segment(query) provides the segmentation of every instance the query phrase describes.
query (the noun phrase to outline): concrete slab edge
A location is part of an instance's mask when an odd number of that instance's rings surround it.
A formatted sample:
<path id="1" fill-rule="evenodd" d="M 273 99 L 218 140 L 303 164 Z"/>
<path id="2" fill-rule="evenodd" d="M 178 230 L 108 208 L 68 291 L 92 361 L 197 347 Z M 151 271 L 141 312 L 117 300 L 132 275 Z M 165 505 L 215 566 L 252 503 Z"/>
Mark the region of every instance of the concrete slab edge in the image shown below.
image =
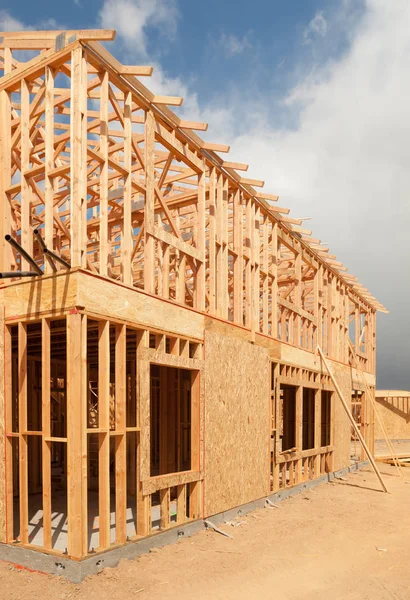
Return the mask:
<path id="1" fill-rule="evenodd" d="M 87 558 L 82 561 L 76 561 L 69 558 L 46 554 L 38 551 L 7 544 L 0 543 L 0 560 L 13 564 L 17 567 L 52 575 L 63 576 L 73 583 L 80 583 L 89 575 L 95 574 L 107 567 L 113 568 L 123 559 L 132 560 L 143 554 L 147 553 L 152 549 L 175 543 L 183 537 L 189 537 L 207 527 L 202 519 L 162 532 L 136 542 L 131 542 L 123 546 Z M 263 508 L 266 504 L 267 499 L 274 504 L 307 490 L 312 489 L 324 483 L 331 481 L 348 473 L 369 465 L 369 461 L 362 461 L 348 467 L 302 483 L 294 487 L 282 490 L 265 497 L 208 517 L 207 520 L 217 525 L 259 508 Z"/>

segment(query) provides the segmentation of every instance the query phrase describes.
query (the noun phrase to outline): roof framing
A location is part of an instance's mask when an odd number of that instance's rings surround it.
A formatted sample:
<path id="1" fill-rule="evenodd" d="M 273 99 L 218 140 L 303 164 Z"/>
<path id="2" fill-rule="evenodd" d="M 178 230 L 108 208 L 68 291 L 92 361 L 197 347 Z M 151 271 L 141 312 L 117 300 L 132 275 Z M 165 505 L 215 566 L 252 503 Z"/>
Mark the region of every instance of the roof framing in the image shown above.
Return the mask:
<path id="1" fill-rule="evenodd" d="M 264 183 L 243 177 L 236 171 L 247 171 L 248 165 L 223 160 L 216 152 L 229 152 L 229 146 L 204 142 L 195 131 L 206 131 L 207 124 L 182 120 L 168 107 L 182 105 L 182 98 L 156 96 L 136 76 L 151 76 L 152 66 L 123 66 L 99 42 L 115 39 L 114 30 L 91 31 L 0 32 L 0 101 L 1 117 L 0 150 L 2 222 L 1 229 L 2 270 L 17 270 L 24 266 L 24 260 L 4 244 L 4 235 L 11 232 L 40 263 L 42 254 L 32 235 L 32 228 L 40 229 L 48 246 L 78 266 L 223 317 L 235 312 L 238 321 L 245 303 L 244 325 L 257 313 L 258 297 L 249 300 L 246 288 L 256 276 L 260 280 L 259 293 L 277 277 L 277 240 L 290 250 L 291 260 L 284 271 L 285 281 L 299 257 L 317 271 L 322 266 L 348 293 L 352 301 L 373 310 L 387 311 L 346 269 L 303 225 L 304 219 L 288 218 L 289 209 L 275 206 L 278 196 L 254 190 Z M 37 54 L 25 62 L 21 61 L 21 52 Z"/>

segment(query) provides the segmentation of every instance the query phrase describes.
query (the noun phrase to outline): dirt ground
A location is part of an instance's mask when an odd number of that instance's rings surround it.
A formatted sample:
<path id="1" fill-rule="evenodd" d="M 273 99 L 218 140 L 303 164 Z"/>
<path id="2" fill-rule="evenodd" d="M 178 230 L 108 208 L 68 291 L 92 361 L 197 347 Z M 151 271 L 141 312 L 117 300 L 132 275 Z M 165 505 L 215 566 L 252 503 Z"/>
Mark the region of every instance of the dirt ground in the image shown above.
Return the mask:
<path id="1" fill-rule="evenodd" d="M 47 600 L 123 600 L 136 597 L 140 600 L 157 599 L 252 599 L 256 598 L 357 600 L 398 599 L 408 600 L 410 596 L 410 571 L 408 565 L 410 542 L 410 514 L 409 507 L 410 483 L 410 468 L 405 480 L 397 478 L 393 467 L 379 463 L 391 494 L 381 493 L 375 475 L 367 469 L 281 502 L 278 508 L 261 509 L 236 519 L 237 527 L 227 523 L 221 526 L 233 539 L 211 531 L 203 531 L 172 546 L 164 547 L 133 561 L 122 561 L 116 569 L 107 569 L 78 585 L 70 584 L 63 579 L 17 569 L 6 563 L 0 563 L 0 598 L 9 599 L 25 598 Z"/>

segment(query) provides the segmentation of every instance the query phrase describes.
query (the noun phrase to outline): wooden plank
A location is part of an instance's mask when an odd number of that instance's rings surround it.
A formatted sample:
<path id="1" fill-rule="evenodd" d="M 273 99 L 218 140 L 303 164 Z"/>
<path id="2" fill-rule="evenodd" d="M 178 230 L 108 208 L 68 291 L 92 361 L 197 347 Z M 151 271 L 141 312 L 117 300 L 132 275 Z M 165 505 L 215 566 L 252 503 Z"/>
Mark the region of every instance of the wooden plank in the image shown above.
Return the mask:
<path id="1" fill-rule="evenodd" d="M 154 96 L 153 100 L 151 101 L 155 104 L 164 104 L 174 106 L 181 106 L 183 102 L 183 98 L 182 97 L 162 96 Z"/>
<path id="2" fill-rule="evenodd" d="M 243 214 L 241 198 L 241 192 L 238 188 L 234 193 L 233 209 L 234 213 L 233 218 L 233 248 L 236 255 L 234 262 L 234 272 L 233 309 L 233 318 L 234 322 L 243 325 Z"/>
<path id="3" fill-rule="evenodd" d="M 216 170 L 212 166 L 209 177 L 209 206 L 208 210 L 209 214 L 209 260 L 208 258 L 209 265 L 208 286 L 209 308 L 209 312 L 212 314 L 216 314 Z"/>
<path id="4" fill-rule="evenodd" d="M 189 496 L 189 515 L 190 519 L 195 520 L 201 518 L 201 489 L 202 483 L 198 481 L 199 482 L 194 482 L 189 484 L 190 493 Z"/>
<path id="5" fill-rule="evenodd" d="M 162 489 L 181 486 L 190 483 L 203 479 L 199 470 L 192 470 L 183 472 L 171 473 L 154 477 L 150 477 L 142 482 L 142 488 L 144 496 L 152 494 Z"/>
<path id="6" fill-rule="evenodd" d="M 253 320 L 252 309 L 252 261 L 251 257 L 253 236 L 252 231 L 252 202 L 251 198 L 246 198 L 246 212 L 245 221 L 246 225 L 245 227 L 246 231 L 245 234 L 246 238 L 245 247 L 247 251 L 247 258 L 245 268 L 245 290 L 244 288 L 245 320 L 244 325 L 250 329 L 251 329 Z"/>
<path id="7" fill-rule="evenodd" d="M 137 493 L 136 500 L 137 522 L 137 536 L 144 536 L 149 535 L 151 528 L 151 496 L 144 494 L 143 481 L 150 476 L 150 406 L 150 363 L 142 358 L 142 351 L 149 346 L 149 335 L 148 331 L 141 331 L 137 333 L 137 389 L 139 424 L 142 431 L 138 436 L 137 449 L 137 470 L 136 477 Z"/>
<path id="8" fill-rule="evenodd" d="M 99 441 L 99 529 L 100 533 L 99 538 L 99 549 L 107 549 L 110 545 L 110 441 L 109 436 L 110 422 L 110 321 L 99 321 L 98 326 L 98 427 L 102 433 L 98 433 Z"/>
<path id="9" fill-rule="evenodd" d="M 293 344 L 298 347 L 300 346 L 301 326 L 301 314 L 299 311 L 303 310 L 301 305 L 302 303 L 302 297 L 301 293 L 302 287 L 302 257 L 300 252 L 297 252 L 295 259 L 295 283 L 294 292 L 295 304 L 298 310 L 296 314 L 294 325 L 294 335 Z"/>
<path id="10" fill-rule="evenodd" d="M 106 276 L 108 272 L 109 243 L 108 238 L 108 130 L 109 126 L 108 121 L 108 97 L 109 81 L 108 72 L 104 72 L 102 76 L 100 92 L 100 129 L 99 142 L 100 146 L 99 151 L 103 160 L 100 165 L 100 224 L 99 228 L 100 238 L 100 255 L 99 259 L 100 265 L 100 274 Z"/>
<path id="11" fill-rule="evenodd" d="M 0 414 L 4 416 L 0 421 L 0 456 L 3 457 L 0 463 L 0 542 L 7 542 L 7 481 L 8 477 L 7 470 L 7 448 L 6 425 L 7 396 L 11 390 L 7 389 L 9 384 L 9 376 L 7 373 L 9 366 L 9 359 L 6 354 L 10 351 L 9 340 L 9 332 L 5 326 L 4 309 L 0 313 Z"/>
<path id="12" fill-rule="evenodd" d="M 126 427 L 126 325 L 117 325 L 115 331 L 115 424 L 116 430 L 123 432 Z M 126 436 L 122 434 L 116 438 L 115 460 L 116 470 L 116 480 L 115 484 L 116 494 L 116 541 L 123 544 L 126 540 L 126 515 L 127 499 Z"/>
<path id="13" fill-rule="evenodd" d="M 31 257 L 33 255 L 31 221 L 31 211 L 32 189 L 24 173 L 29 169 L 30 161 L 30 97 L 28 83 L 23 79 L 21 82 L 21 128 L 22 132 L 21 137 L 21 169 L 23 173 L 21 180 L 21 245 Z M 21 270 L 26 271 L 32 268 L 28 261 L 21 257 Z"/>
<path id="14" fill-rule="evenodd" d="M 11 111 L 11 105 L 10 96 L 7 91 L 3 90 L 0 93 L 0 194 L 0 198 L 5 199 L 5 191 L 11 184 L 11 133 L 10 129 Z M 0 271 L 10 271 L 12 262 L 12 251 L 11 247 L 5 240 L 5 235 L 12 234 L 12 212 L 10 203 L 3 200 L 0 204 Z"/>
<path id="15" fill-rule="evenodd" d="M 228 179 L 225 177 L 221 177 L 221 192 L 222 196 L 221 209 L 221 285 L 221 300 L 220 305 L 222 317 L 226 320 L 228 319 L 229 298 L 228 251 L 228 242 L 229 238 L 228 227 Z"/>
<path id="16" fill-rule="evenodd" d="M 177 486 L 177 524 L 183 524 L 186 520 L 186 484 L 182 484 Z"/>
<path id="17" fill-rule="evenodd" d="M 174 247 L 181 252 L 198 260 L 204 261 L 204 256 L 200 250 L 191 245 L 184 241 L 179 239 L 170 233 L 161 229 L 156 225 L 154 225 L 153 229 L 149 231 L 150 235 L 159 240 L 165 243 Z"/>
<path id="18" fill-rule="evenodd" d="M 202 258 L 197 266 L 195 292 L 195 308 L 200 311 L 205 311 L 206 281 L 205 247 L 206 243 L 206 234 L 205 230 L 206 226 L 206 188 L 205 161 L 203 167 L 203 171 L 198 176 L 198 201 L 196 209 L 196 246 Z"/>
<path id="19" fill-rule="evenodd" d="M 207 131 L 208 127 L 207 123 L 198 122 L 182 120 L 179 123 L 179 127 L 182 129 L 190 129 L 203 131 Z"/>
<path id="20" fill-rule="evenodd" d="M 170 525 L 170 489 L 168 488 L 166 489 L 160 490 L 159 494 L 160 496 L 160 530 L 168 529 Z"/>
<path id="21" fill-rule="evenodd" d="M 302 442 L 303 428 L 303 386 L 298 386 L 296 390 L 295 409 L 295 445 L 297 449 L 301 451 L 303 446 Z"/>
<path id="22" fill-rule="evenodd" d="M 251 296 L 251 325 L 252 339 L 255 339 L 255 333 L 260 332 L 259 319 L 259 304 L 260 292 L 259 288 L 260 284 L 260 234 L 260 207 L 252 200 L 251 213 Z"/>
<path id="23" fill-rule="evenodd" d="M 122 65 L 121 68 L 120 73 L 121 75 L 144 76 L 151 76 L 153 72 L 153 67 L 151 66 L 142 66 L 134 65 L 136 66 L 126 65 Z"/>
<path id="24" fill-rule="evenodd" d="M 321 446 L 321 390 L 317 389 L 314 393 L 314 439 L 314 443 L 315 449 L 319 449 Z M 315 468 L 316 476 L 319 476 L 320 472 L 320 455 L 317 455 L 315 459 Z"/>
<path id="25" fill-rule="evenodd" d="M 200 387 L 201 381 L 200 382 L 201 375 L 200 371 L 192 371 L 191 374 L 191 469 L 201 471 L 200 437 L 200 422 L 201 400 L 201 391 Z"/>
<path id="26" fill-rule="evenodd" d="M 28 544 L 28 446 L 27 437 L 21 433 L 27 430 L 27 333 L 26 324 L 20 322 L 18 325 L 18 402 L 19 424 L 19 485 L 20 507 L 20 542 L 24 544 Z"/>
<path id="27" fill-rule="evenodd" d="M 82 497 L 82 432 L 84 427 L 82 405 L 85 400 L 82 395 L 82 339 L 81 314 L 75 312 L 67 315 L 67 440 L 67 491 L 68 513 L 68 554 L 74 558 L 81 558 L 83 554 L 83 547 L 82 538 L 87 533 L 83 531 L 82 508 L 83 510 Z"/>
<path id="28" fill-rule="evenodd" d="M 227 153 L 231 150 L 229 145 L 219 144 L 208 142 L 203 142 L 202 148 L 205 150 L 217 152 Z"/>
<path id="29" fill-rule="evenodd" d="M 70 114 L 71 127 L 70 132 L 70 206 L 71 258 L 71 266 L 87 268 L 86 238 L 87 183 L 86 179 L 87 157 L 87 102 L 86 98 L 87 82 L 87 71 L 82 46 L 75 48 L 72 52 L 72 66 Z"/>
<path id="30" fill-rule="evenodd" d="M 5 440 L 5 490 L 6 502 L 4 508 L 6 512 L 5 517 L 5 542 L 11 542 L 14 538 L 14 525 L 13 502 L 14 490 L 13 479 L 13 439 L 7 437 Z M 13 413 L 12 406 L 13 402 L 12 389 L 12 339 L 10 327 L 6 326 L 4 329 L 4 395 L 5 433 L 12 433 L 12 417 Z"/>
<path id="31" fill-rule="evenodd" d="M 124 166 L 126 173 L 124 177 L 124 214 L 121 250 L 122 256 L 123 282 L 128 285 L 132 284 L 131 258 L 132 250 L 132 225 L 131 221 L 132 201 L 132 96 L 130 91 L 125 95 L 124 104 Z"/>
<path id="32" fill-rule="evenodd" d="M 202 160 L 195 155 L 188 147 L 183 144 L 163 127 L 159 122 L 155 122 L 154 116 L 153 118 L 155 123 L 154 127 L 155 131 L 155 138 L 165 146 L 169 150 L 175 154 L 182 161 L 198 173 L 201 173 L 203 167 Z"/>
<path id="33" fill-rule="evenodd" d="M 373 457 L 357 425 L 355 421 L 348 405 L 340 389 L 327 360 L 322 351 L 319 345 L 318 347 L 318 351 L 323 362 L 330 376 L 347 415 L 369 460 L 374 471 L 382 487 L 384 492 L 388 492 L 387 488 L 383 480 Z"/>
<path id="34" fill-rule="evenodd" d="M 76 40 L 92 41 L 90 40 L 101 41 L 113 41 L 117 32 L 113 29 L 88 29 L 86 30 L 39 30 L 35 31 L 31 30 L 17 31 L 19 32 L 9 31 L 2 32 L 3 43 L 20 40 L 25 41 L 29 40 L 34 41 L 36 40 L 42 43 L 47 42 L 51 42 L 55 43 L 57 36 L 63 34 L 68 38 L 75 36 Z"/>
<path id="35" fill-rule="evenodd" d="M 287 308 L 293 312 L 299 317 L 304 317 L 302 318 L 307 319 L 316 325 L 317 323 L 317 318 L 312 314 L 286 299 L 278 297 L 278 304 Z"/>
<path id="36" fill-rule="evenodd" d="M 272 221 L 272 232 L 271 234 L 272 238 L 271 245 L 272 249 L 271 264 L 270 270 L 272 275 L 271 292 L 271 336 L 277 339 L 278 335 L 278 287 L 277 283 L 278 275 L 277 257 L 278 249 L 278 227 L 277 223 Z"/>
<path id="37" fill-rule="evenodd" d="M 42 456 L 42 491 L 43 513 L 43 526 L 44 548 L 50 550 L 52 542 L 51 535 L 51 513 L 52 509 L 51 500 L 51 450 L 50 443 L 45 440 L 51 436 L 51 419 L 50 396 L 50 387 L 51 375 L 50 360 L 51 356 L 50 349 L 50 322 L 46 319 L 41 319 L 42 333 L 42 345 L 41 349 L 42 359 Z"/>
<path id="38" fill-rule="evenodd" d="M 264 271 L 263 277 L 262 314 L 262 332 L 266 335 L 268 335 L 269 321 L 269 279 L 268 281 L 269 259 L 268 254 L 269 246 L 268 248 L 269 223 L 267 215 L 265 215 L 263 221 L 263 273 Z"/>
<path id="39" fill-rule="evenodd" d="M 54 250 L 53 230 L 54 214 L 54 181 L 50 174 L 54 168 L 54 73 L 52 68 L 46 66 L 46 72 L 45 113 L 45 165 L 44 169 L 45 179 L 45 186 L 44 197 L 45 201 L 44 216 L 44 240 L 47 248 Z M 51 273 L 52 269 L 48 261 L 45 261 L 45 273 Z"/>
<path id="40" fill-rule="evenodd" d="M 154 292 L 154 252 L 155 248 L 152 233 L 154 229 L 154 206 L 155 198 L 154 194 L 155 186 L 154 153 L 154 139 L 155 119 L 152 111 L 146 112 L 145 133 L 145 185 L 146 189 L 144 211 L 144 289 L 148 292 Z"/>
<path id="41" fill-rule="evenodd" d="M 236 170 L 247 171 L 249 167 L 249 165 L 247 164 L 235 162 L 225 161 L 223 161 L 222 166 L 224 168 L 232 169 Z"/>

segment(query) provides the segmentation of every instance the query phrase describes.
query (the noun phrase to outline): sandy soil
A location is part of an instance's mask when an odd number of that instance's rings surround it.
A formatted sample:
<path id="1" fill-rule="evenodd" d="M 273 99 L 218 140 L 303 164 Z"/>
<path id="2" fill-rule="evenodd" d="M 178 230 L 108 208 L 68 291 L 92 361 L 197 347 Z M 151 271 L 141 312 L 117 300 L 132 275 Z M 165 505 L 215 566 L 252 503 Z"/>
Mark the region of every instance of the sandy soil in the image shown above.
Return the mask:
<path id="1" fill-rule="evenodd" d="M 98 575 L 90 577 L 81 585 L 73 585 L 62 579 L 15 569 L 6 563 L 0 563 L 0 599 L 26 598 L 48 600 L 79 600 L 172 599 L 251 599 L 255 598 L 356 600 L 399 599 L 408 600 L 410 596 L 410 572 L 408 565 L 410 538 L 409 484 L 395 476 L 394 467 L 380 465 L 391 494 L 382 494 L 371 470 L 364 470 L 331 484 L 325 484 L 280 503 L 280 508 L 261 509 L 236 519 L 238 526 L 225 524 L 221 527 L 231 535 L 233 540 L 211 531 L 202 532 L 175 545 L 159 549 L 134 561 L 122 561 L 116 569 L 106 569 Z"/>

